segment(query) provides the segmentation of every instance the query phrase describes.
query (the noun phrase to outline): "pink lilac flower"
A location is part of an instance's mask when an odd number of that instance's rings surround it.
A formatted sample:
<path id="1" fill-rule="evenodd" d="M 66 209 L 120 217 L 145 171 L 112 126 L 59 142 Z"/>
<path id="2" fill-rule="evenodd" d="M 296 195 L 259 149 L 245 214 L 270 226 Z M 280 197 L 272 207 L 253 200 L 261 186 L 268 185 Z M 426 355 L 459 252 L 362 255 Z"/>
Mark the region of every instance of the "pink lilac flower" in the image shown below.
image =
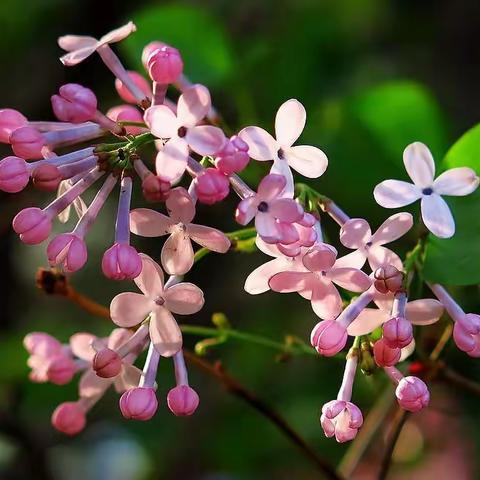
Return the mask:
<path id="1" fill-rule="evenodd" d="M 54 165 L 49 164 L 45 164 L 39 166 L 32 170 L 31 174 L 32 182 L 35 187 L 40 190 L 47 191 L 53 191 L 57 190 L 60 183 L 63 179 L 62 173 L 58 167 Z"/>
<path id="2" fill-rule="evenodd" d="M 13 131 L 17 129 L 28 125 L 28 119 L 24 115 L 17 111 L 13 109 L 6 108 L 0 110 L 0 143 L 9 143 L 9 138 Z"/>
<path id="3" fill-rule="evenodd" d="M 304 292 L 306 297 L 310 300 L 314 311 L 319 318 L 330 320 L 335 318 L 340 312 L 342 308 L 342 300 L 335 284 L 353 292 L 361 292 L 369 288 L 371 281 L 367 275 L 358 269 L 347 267 L 336 267 L 337 252 L 335 248 L 325 243 L 320 243 L 308 250 L 303 257 L 302 261 L 306 271 L 302 272 L 291 271 L 278 273 L 270 279 L 269 284 L 272 290 L 283 293 L 296 292 Z"/>
<path id="4" fill-rule="evenodd" d="M 215 252 L 224 253 L 230 248 L 230 240 L 220 231 L 213 228 L 191 223 L 195 215 L 195 206 L 191 197 L 185 189 L 180 186 L 171 191 L 166 201 L 168 216 L 152 210 L 143 208 L 131 210 L 131 231 L 136 234 L 147 237 L 169 236 L 162 249 L 161 262 L 166 272 L 173 275 L 182 275 L 189 271 L 194 261 L 194 255 L 191 240 Z"/>
<path id="5" fill-rule="evenodd" d="M 290 244 L 278 243 L 276 245 L 279 251 L 284 255 L 290 257 L 296 257 L 300 255 L 303 249 L 313 246 L 320 236 L 316 226 L 317 220 L 311 213 L 304 212 L 303 216 L 299 221 L 292 224 L 298 235 L 298 240 L 295 242 Z"/>
<path id="6" fill-rule="evenodd" d="M 276 139 L 263 129 L 259 127 L 251 126 L 244 128 L 238 136 L 248 144 L 250 157 L 259 161 L 274 161 L 271 172 L 285 176 L 286 180 L 286 187 L 285 194 L 289 196 L 293 194 L 293 176 L 290 168 L 309 178 L 319 178 L 325 171 L 329 162 L 326 156 L 319 148 L 305 145 L 292 146 L 300 136 L 305 126 L 306 120 L 306 111 L 302 104 L 296 99 L 290 99 L 281 105 L 276 115 L 275 124 Z"/>
<path id="7" fill-rule="evenodd" d="M 236 221 L 242 225 L 247 225 L 251 220 L 255 218 L 255 228 L 264 241 L 268 243 L 281 243 L 290 244 L 299 240 L 299 234 L 292 224 L 301 220 L 304 214 L 303 209 L 300 204 L 292 199 L 283 197 L 284 190 L 286 186 L 286 179 L 281 175 L 273 174 L 269 174 L 262 179 L 259 185 L 256 193 L 242 200 L 238 206 L 235 215 Z"/>
<path id="8" fill-rule="evenodd" d="M 430 399 L 430 395 L 427 385 L 419 378 L 412 376 L 404 377 L 400 371 L 394 367 L 385 367 L 384 369 L 387 374 L 397 386 L 395 393 L 399 404 L 402 409 L 415 413 L 428 406 Z"/>
<path id="9" fill-rule="evenodd" d="M 383 338 L 381 338 L 375 342 L 373 349 L 374 357 L 375 361 L 378 365 L 382 367 L 386 367 L 393 366 L 399 362 L 401 357 L 401 348 L 392 348 L 388 346 Z"/>
<path id="10" fill-rule="evenodd" d="M 59 405 L 52 414 L 51 422 L 53 427 L 57 430 L 67 435 L 76 435 L 85 428 L 86 422 L 86 418 L 85 411 L 81 403 L 82 402 L 66 402 Z"/>
<path id="11" fill-rule="evenodd" d="M 427 146 L 418 141 L 406 147 L 403 157 L 404 164 L 408 174 L 412 180 L 414 184 L 398 180 L 386 180 L 375 187 L 374 196 L 378 204 L 386 208 L 396 208 L 411 204 L 421 198 L 421 206 L 422 218 L 427 228 L 435 235 L 441 238 L 451 238 L 455 232 L 455 223 L 449 207 L 441 195 L 465 196 L 473 192 L 479 186 L 479 178 L 472 169 L 465 167 L 454 168 L 446 171 L 435 180 L 435 164 L 431 153 Z"/>
<path id="12" fill-rule="evenodd" d="M 209 205 L 222 201 L 228 196 L 230 189 L 230 184 L 227 176 L 226 176 L 216 168 L 208 168 L 203 170 L 200 174 L 195 177 L 194 184 L 195 192 L 199 202 Z"/>
<path id="13" fill-rule="evenodd" d="M 383 245 L 394 241 L 404 235 L 413 225 L 413 218 L 411 214 L 404 212 L 390 216 L 379 228 L 373 235 L 367 221 L 359 218 L 349 219 L 342 227 L 340 231 L 340 240 L 343 245 L 355 251 L 344 257 L 344 261 L 349 263 L 351 267 L 362 268 L 367 259 L 370 266 L 373 271 L 382 266 L 391 265 L 401 270 L 403 266 L 402 262 L 398 256 L 392 251 L 384 247 Z"/>
<path id="14" fill-rule="evenodd" d="M 231 175 L 240 172 L 248 165 L 250 158 L 248 154 L 249 147 L 247 143 L 243 141 L 240 137 L 235 135 L 230 138 L 215 158 L 215 164 L 218 170 L 227 175 Z"/>
<path id="15" fill-rule="evenodd" d="M 338 443 L 342 443 L 354 439 L 363 423 L 363 417 L 359 408 L 351 402 L 353 384 L 355 376 L 358 360 L 356 356 L 351 356 L 347 358 L 342 384 L 337 397 L 337 400 L 333 400 L 323 405 L 320 422 L 325 434 L 329 438 L 334 436 Z"/>
<path id="16" fill-rule="evenodd" d="M 189 315 L 197 312 L 203 307 L 204 301 L 203 292 L 196 286 L 190 283 L 178 283 L 171 286 L 164 285 L 164 275 L 159 265 L 146 255 L 140 254 L 143 266 L 140 275 L 134 279 L 142 294 L 126 292 L 118 295 L 112 300 L 110 307 L 111 317 L 114 323 L 122 327 L 127 328 L 140 324 L 149 317 L 149 323 L 150 337 L 158 353 L 165 357 L 172 356 L 182 348 L 182 334 L 172 313 L 183 315 Z"/>
<path id="17" fill-rule="evenodd" d="M 146 421 L 151 419 L 157 411 L 158 403 L 156 396 L 155 391 L 152 387 L 136 387 L 127 391 L 121 396 L 119 404 L 122 415 L 127 419 Z"/>
<path id="18" fill-rule="evenodd" d="M 152 133 L 159 138 L 169 139 L 162 150 L 158 152 L 156 160 L 156 170 L 159 177 L 170 182 L 174 182 L 181 178 L 186 169 L 190 149 L 201 155 L 214 155 L 222 149 L 226 139 L 221 129 L 212 126 L 199 124 L 209 111 L 211 104 L 210 94 L 207 88 L 201 85 L 195 85 L 183 92 L 178 101 L 176 114 L 168 107 L 164 105 L 151 106 L 145 113 L 144 118 Z"/>
<path id="19" fill-rule="evenodd" d="M 389 264 L 377 268 L 374 272 L 374 287 L 382 294 L 395 293 L 402 288 L 404 277 L 403 273 L 391 264 Z"/>

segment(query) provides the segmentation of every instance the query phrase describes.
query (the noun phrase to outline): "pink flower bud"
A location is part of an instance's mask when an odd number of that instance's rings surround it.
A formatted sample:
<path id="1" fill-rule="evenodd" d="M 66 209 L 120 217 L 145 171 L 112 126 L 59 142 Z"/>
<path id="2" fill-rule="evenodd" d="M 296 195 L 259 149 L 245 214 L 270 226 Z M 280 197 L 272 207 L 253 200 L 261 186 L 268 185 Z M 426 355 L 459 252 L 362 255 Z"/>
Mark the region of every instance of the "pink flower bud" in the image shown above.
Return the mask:
<path id="1" fill-rule="evenodd" d="M 391 348 L 386 344 L 384 339 L 380 338 L 374 345 L 373 349 L 374 357 L 375 361 L 379 366 L 384 367 L 394 366 L 400 360 L 401 354 L 401 348 Z"/>
<path id="2" fill-rule="evenodd" d="M 413 339 L 413 328 L 411 323 L 403 317 L 394 317 L 383 324 L 383 337 L 387 346 L 391 348 L 402 348 L 407 346 Z"/>
<path id="3" fill-rule="evenodd" d="M 142 268 L 142 261 L 136 249 L 128 244 L 116 243 L 105 252 L 102 259 L 102 271 L 106 277 L 115 280 L 135 279 L 141 272 Z"/>
<path id="4" fill-rule="evenodd" d="M 59 95 L 53 95 L 51 98 L 52 107 L 55 115 L 59 120 L 66 122 L 78 123 L 85 122 L 93 118 L 97 109 L 97 100 L 95 94 L 91 90 L 80 85 L 71 83 L 62 86 L 59 90 Z"/>
<path id="5" fill-rule="evenodd" d="M 14 231 L 19 235 L 22 242 L 29 245 L 39 244 L 40 243 L 47 239 L 51 231 L 52 225 L 51 220 L 45 212 L 39 208 L 35 207 L 31 207 L 20 211 L 14 218 L 12 224 Z"/>
<path id="6" fill-rule="evenodd" d="M 26 126 L 28 122 L 27 118 L 19 112 L 13 109 L 6 108 L 0 110 L 0 143 L 10 143 L 9 140 L 11 133 L 17 129 Z"/>
<path id="7" fill-rule="evenodd" d="M 57 166 L 46 164 L 44 164 L 37 167 L 33 170 L 31 175 L 33 183 L 36 188 L 40 190 L 47 191 L 56 191 L 59 185 L 63 178 Z"/>
<path id="8" fill-rule="evenodd" d="M 375 277 L 374 285 L 377 290 L 382 294 L 386 294 L 390 292 L 395 293 L 402 288 L 403 282 L 403 273 L 398 270 L 398 269 L 391 265 L 386 265 L 386 266 L 377 268 L 374 273 L 374 279 Z"/>
<path id="9" fill-rule="evenodd" d="M 63 354 L 59 354 L 52 358 L 48 362 L 47 373 L 47 377 L 49 381 L 57 385 L 64 385 L 70 382 L 75 374 L 76 368 L 74 361 L 69 357 Z"/>
<path id="10" fill-rule="evenodd" d="M 0 190 L 10 193 L 17 193 L 24 189 L 28 183 L 29 179 L 29 175 L 25 160 L 14 156 L 9 156 L 0 161 Z"/>
<path id="11" fill-rule="evenodd" d="M 170 410 L 177 416 L 190 416 L 195 412 L 199 404 L 199 396 L 189 385 L 179 385 L 170 390 L 167 396 L 167 403 Z"/>
<path id="12" fill-rule="evenodd" d="M 210 205 L 220 201 L 227 197 L 229 193 L 229 189 L 230 185 L 227 177 L 215 168 L 207 168 L 195 178 L 194 182 L 195 184 L 195 191 L 200 202 Z"/>
<path id="13" fill-rule="evenodd" d="M 20 157 L 27 160 L 34 159 L 38 159 L 42 158 L 42 150 L 45 145 L 45 140 L 41 133 L 33 127 L 25 126 L 26 127 L 21 127 L 13 131 L 9 138 L 13 150 L 16 156 Z"/>
<path id="14" fill-rule="evenodd" d="M 146 71 L 147 70 L 148 72 L 148 60 L 150 56 L 153 52 L 166 46 L 167 46 L 164 42 L 158 41 L 152 41 L 143 48 L 141 59 L 143 65 Z"/>
<path id="15" fill-rule="evenodd" d="M 56 355 L 62 352 L 62 344 L 55 338 L 50 335 L 43 332 L 33 332 L 26 335 L 24 339 L 23 344 L 28 353 L 32 355 L 36 355 L 48 358 L 54 355 Z"/>
<path id="16" fill-rule="evenodd" d="M 427 385 L 419 378 L 412 376 L 408 376 L 401 379 L 397 386 L 395 393 L 399 404 L 402 408 L 411 412 L 418 412 L 429 404 L 430 396 Z"/>
<path id="17" fill-rule="evenodd" d="M 119 403 L 122 414 L 125 418 L 144 421 L 151 419 L 157 411 L 158 403 L 154 389 L 149 387 L 138 387 L 126 391 L 121 397 Z"/>
<path id="18" fill-rule="evenodd" d="M 338 400 L 334 400 L 325 404 L 322 408 L 322 412 L 320 421 L 326 437 L 330 438 L 335 436 L 337 442 L 341 443 L 352 440 L 356 437 L 358 430 L 363 425 L 363 417 L 359 407 L 348 401 Z"/>
<path id="19" fill-rule="evenodd" d="M 318 323 L 311 332 L 311 343 L 318 353 L 325 356 L 333 356 L 342 350 L 347 342 L 348 336 L 346 328 L 340 323 L 333 320 L 325 320 Z"/>
<path id="20" fill-rule="evenodd" d="M 75 435 L 84 429 L 86 422 L 85 412 L 78 402 L 66 402 L 59 405 L 52 414 L 51 421 L 54 428 L 63 433 L 69 435 Z"/>
<path id="21" fill-rule="evenodd" d="M 96 372 L 97 376 L 104 378 L 112 378 L 116 376 L 120 373 L 122 366 L 122 361 L 118 354 L 115 351 L 108 348 L 104 348 L 96 353 L 93 359 L 92 366 L 93 370 Z"/>
<path id="22" fill-rule="evenodd" d="M 141 91 L 145 94 L 145 97 L 151 97 L 152 94 L 151 89 L 151 85 L 149 81 L 144 78 L 141 74 L 135 71 L 127 71 L 128 75 L 133 82 L 138 88 Z M 119 95 L 125 102 L 133 104 L 137 104 L 138 100 L 134 97 L 130 91 L 118 77 L 115 81 L 115 87 Z"/>
<path id="23" fill-rule="evenodd" d="M 159 177 L 153 174 L 149 174 L 144 178 L 142 182 L 142 186 L 143 194 L 146 200 L 152 202 L 158 202 L 165 201 L 169 194 L 171 189 L 171 184 L 168 182 L 159 178 Z"/>
<path id="24" fill-rule="evenodd" d="M 167 45 L 161 47 L 152 51 L 147 60 L 147 69 L 152 80 L 162 85 L 173 83 L 179 78 L 183 71 L 183 61 L 179 51 L 176 49 Z"/>
<path id="25" fill-rule="evenodd" d="M 56 236 L 49 244 L 47 248 L 47 256 L 50 264 L 60 266 L 67 272 L 73 272 L 77 271 L 83 267 L 87 260 L 87 249 L 84 240 L 71 233 L 64 233 Z"/>
<path id="26" fill-rule="evenodd" d="M 106 115 L 115 122 L 126 121 L 144 123 L 143 116 L 137 108 L 131 105 L 119 105 L 108 110 Z M 145 128 L 132 126 L 125 126 L 126 133 L 132 135 L 138 135 L 147 131 Z"/>
<path id="27" fill-rule="evenodd" d="M 239 172 L 245 168 L 249 164 L 248 144 L 239 137 L 235 135 L 230 138 L 226 143 L 224 147 L 217 155 L 215 159 L 215 164 L 220 172 L 226 175 L 230 175 L 234 173 Z"/>
<path id="28" fill-rule="evenodd" d="M 458 348 L 473 357 L 480 357 L 480 316 L 475 314 L 467 314 L 455 321 L 453 332 L 453 338 Z"/>

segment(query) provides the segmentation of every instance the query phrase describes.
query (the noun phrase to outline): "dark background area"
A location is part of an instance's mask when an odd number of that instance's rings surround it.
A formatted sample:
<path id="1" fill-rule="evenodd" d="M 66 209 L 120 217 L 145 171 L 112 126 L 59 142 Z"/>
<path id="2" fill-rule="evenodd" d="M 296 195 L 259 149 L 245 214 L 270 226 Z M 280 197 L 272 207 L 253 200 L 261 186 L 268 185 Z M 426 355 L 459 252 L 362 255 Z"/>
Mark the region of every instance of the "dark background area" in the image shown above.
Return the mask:
<path id="1" fill-rule="evenodd" d="M 210 87 L 213 100 L 233 132 L 247 125 L 261 125 L 272 132 L 275 112 L 282 102 L 293 97 L 305 104 L 309 118 L 301 141 L 322 147 L 331 161 L 327 173 L 312 185 L 333 198 L 352 216 L 365 216 L 375 228 L 388 215 L 373 202 L 372 188 L 384 178 L 405 178 L 400 155 L 405 146 L 416 139 L 428 144 L 439 161 L 457 138 L 478 121 L 480 70 L 479 44 L 480 4 L 474 1 L 355 0 L 175 1 L 1 0 L 0 5 L 0 105 L 20 110 L 30 119 L 53 119 L 49 98 L 64 82 L 78 82 L 96 91 L 102 111 L 119 103 L 111 75 L 95 55 L 74 69 L 61 66 L 56 38 L 67 33 L 99 36 L 131 19 L 137 24 L 138 31 L 115 49 L 129 68 L 140 68 L 141 47 L 151 40 L 163 40 L 181 49 L 188 77 Z M 105 334 L 111 326 L 59 298 L 46 297 L 35 288 L 34 276 L 37 266 L 46 266 L 44 247 L 25 247 L 9 228 L 12 217 L 24 206 L 48 204 L 51 196 L 28 189 L 17 195 L 0 194 L 0 257 L 2 268 L 0 299 L 0 479 L 136 479 L 267 480 L 321 478 L 314 468 L 273 426 L 202 373 L 190 368 L 191 382 L 202 399 L 195 417 L 175 419 L 166 408 L 165 397 L 174 380 L 170 362 L 162 360 L 158 377 L 160 406 L 156 416 L 148 423 L 125 422 L 119 413 L 116 395 L 111 391 L 91 412 L 87 429 L 76 438 L 67 438 L 51 430 L 49 416 L 59 402 L 76 399 L 76 382 L 64 387 L 30 384 L 22 340 L 29 331 L 46 331 L 66 341 L 76 330 Z M 271 351 L 232 341 L 209 352 L 210 360 L 220 359 L 232 374 L 281 412 L 319 454 L 336 464 L 349 447 L 324 438 L 318 419 L 320 406 L 337 395 L 344 362 L 307 356 L 279 363 Z M 427 479 L 476 478 L 480 420 L 474 399 L 440 385 L 432 387 L 432 408 L 410 420 L 396 455 L 392 478 Z M 212 312 L 223 311 L 237 329 L 254 331 L 279 340 L 288 333 L 307 339 L 317 319 L 300 296 L 268 293 L 254 298 L 243 291 L 243 281 L 251 270 L 268 259 L 259 252 L 250 255 L 237 253 L 207 256 L 188 276 L 205 291 L 207 301 L 203 312 L 185 321 L 208 325 Z M 111 199 L 89 236 L 89 263 L 71 280 L 78 289 L 106 305 L 117 292 L 132 289 L 132 285 L 105 281 L 100 272 L 101 254 L 112 241 L 116 199 Z M 367 413 L 387 384 L 381 372 L 371 377 L 358 376 L 353 399 Z M 232 194 L 227 201 L 212 208 L 199 207 L 199 222 L 234 231 L 233 212 L 237 201 Z M 374 479 L 385 432 L 381 429 L 353 478 Z M 445 357 L 468 376 L 480 377 L 476 363 L 449 346 Z M 134 238 L 134 245 L 155 257 L 160 253 L 161 243 Z M 479 306 L 477 287 L 461 292 L 461 298 L 472 310 Z M 253 187 L 266 166 L 252 163 L 244 177 Z M 427 342 L 441 331 L 440 325 L 422 329 L 421 338 Z M 401 253 L 413 246 L 414 232 L 396 245 Z M 326 220 L 327 234 L 336 245 L 336 227 Z M 137 190 L 133 206 L 144 205 Z M 192 348 L 196 339 L 186 337 L 186 344 Z"/>

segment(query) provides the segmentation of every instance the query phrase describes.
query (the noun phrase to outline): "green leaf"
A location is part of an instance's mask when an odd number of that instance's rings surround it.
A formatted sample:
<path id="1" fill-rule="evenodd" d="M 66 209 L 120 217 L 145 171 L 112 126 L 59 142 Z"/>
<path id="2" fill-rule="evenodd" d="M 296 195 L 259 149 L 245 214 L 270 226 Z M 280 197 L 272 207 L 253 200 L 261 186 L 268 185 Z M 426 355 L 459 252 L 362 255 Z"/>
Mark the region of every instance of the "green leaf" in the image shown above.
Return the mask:
<path id="1" fill-rule="evenodd" d="M 208 10 L 191 6 L 183 6 L 169 5 L 163 6 L 150 7 L 140 11 L 132 17 L 137 27 L 137 32 L 124 41 L 121 46 L 126 52 L 135 68 L 142 70 L 141 57 L 142 51 L 145 45 L 152 41 L 163 41 L 179 49 L 183 57 L 186 75 L 195 83 L 200 82 L 210 86 L 219 84 L 233 72 L 233 58 L 232 51 L 229 41 L 220 23 Z"/>
<path id="2" fill-rule="evenodd" d="M 474 193 L 465 197 L 447 197 L 447 201 L 450 206 L 455 219 L 456 227 L 456 234 L 450 239 L 440 239 L 430 234 L 427 243 L 424 270 L 425 277 L 428 281 L 452 285 L 468 285 L 480 283 L 480 191 L 478 190 Z M 478 173 L 480 169 L 480 124 L 464 134 L 449 150 L 441 166 L 445 169 L 464 166 L 470 167 Z"/>

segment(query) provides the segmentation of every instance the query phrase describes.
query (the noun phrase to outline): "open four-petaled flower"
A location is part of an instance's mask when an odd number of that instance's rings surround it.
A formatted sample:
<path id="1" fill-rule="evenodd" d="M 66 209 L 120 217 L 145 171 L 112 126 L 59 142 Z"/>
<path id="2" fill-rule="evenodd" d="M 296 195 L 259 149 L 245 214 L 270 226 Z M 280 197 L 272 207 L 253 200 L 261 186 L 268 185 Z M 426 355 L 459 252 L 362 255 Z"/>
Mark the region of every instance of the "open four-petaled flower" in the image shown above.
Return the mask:
<path id="1" fill-rule="evenodd" d="M 271 172 L 285 176 L 287 183 L 285 193 L 288 197 L 293 194 L 293 177 L 290 167 L 306 177 L 313 178 L 320 177 L 325 171 L 329 162 L 323 151 L 316 147 L 306 145 L 292 146 L 300 136 L 305 126 L 306 120 L 306 111 L 302 104 L 296 99 L 290 99 L 281 105 L 276 115 L 275 124 L 276 139 L 262 128 L 254 126 L 245 127 L 238 135 L 249 145 L 249 155 L 254 159 L 260 161 L 274 160 Z"/>
<path id="2" fill-rule="evenodd" d="M 407 147 L 404 152 L 403 159 L 406 170 L 414 184 L 398 180 L 385 180 L 375 187 L 374 196 L 377 203 L 386 208 L 396 208 L 411 204 L 421 198 L 421 209 L 422 217 L 426 227 L 435 235 L 441 238 L 451 238 L 455 232 L 455 223 L 449 207 L 441 195 L 464 196 L 473 192 L 479 186 L 479 178 L 473 170 L 467 167 L 453 168 L 444 172 L 435 179 L 435 164 L 431 153 L 427 146 L 419 142 L 415 142 Z"/>
<path id="3" fill-rule="evenodd" d="M 134 279 L 142 294 L 127 292 L 117 295 L 112 301 L 110 307 L 110 314 L 114 323 L 126 329 L 140 324 L 149 316 L 149 326 L 150 338 L 156 349 L 162 356 L 169 357 L 177 353 L 182 348 L 182 335 L 179 327 L 172 313 L 183 315 L 193 314 L 197 312 L 203 307 L 204 301 L 203 293 L 195 284 L 184 282 L 168 286 L 164 286 L 164 275 L 159 265 L 146 255 L 142 254 L 142 273 Z"/>
<path id="4" fill-rule="evenodd" d="M 194 255 L 191 240 L 215 252 L 224 253 L 230 248 L 230 240 L 219 230 L 209 227 L 191 223 L 195 215 L 195 206 L 188 192 L 183 187 L 177 187 L 171 191 L 166 201 L 166 205 L 169 216 L 164 215 L 151 209 L 142 208 L 131 211 L 130 218 L 130 228 L 133 233 L 146 237 L 156 237 L 166 235 L 170 235 L 164 244 L 161 255 L 161 262 L 166 272 L 172 275 L 182 275 L 189 271 L 194 262 Z"/>

